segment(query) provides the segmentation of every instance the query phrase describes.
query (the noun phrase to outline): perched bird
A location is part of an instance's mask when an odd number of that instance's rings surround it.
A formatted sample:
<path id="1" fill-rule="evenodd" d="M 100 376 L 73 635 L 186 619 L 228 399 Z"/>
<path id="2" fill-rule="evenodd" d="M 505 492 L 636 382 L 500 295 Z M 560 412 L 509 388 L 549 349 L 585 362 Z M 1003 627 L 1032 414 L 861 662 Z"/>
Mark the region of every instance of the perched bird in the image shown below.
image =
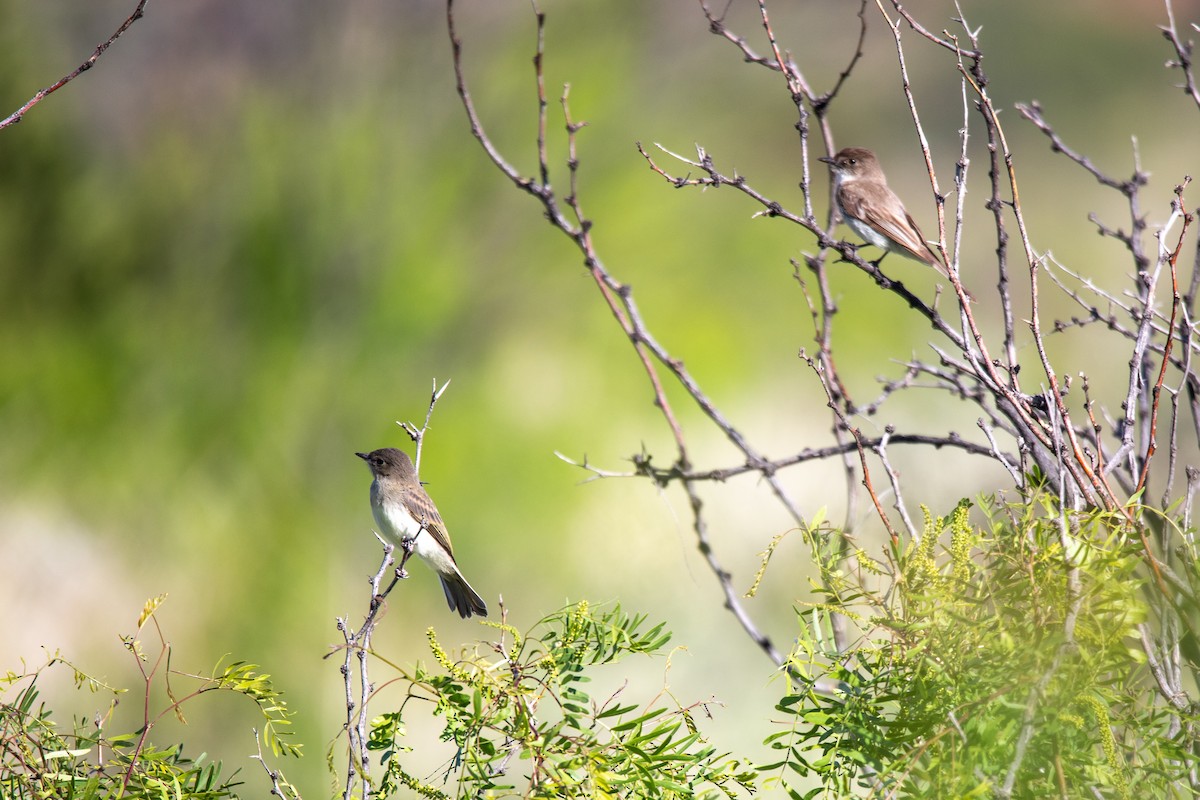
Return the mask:
<path id="1" fill-rule="evenodd" d="M 373 476 L 370 493 L 373 516 L 383 536 L 408 554 L 414 552 L 438 574 L 450 609 L 467 618 L 473 615 L 487 616 L 486 604 L 465 579 L 457 567 L 448 533 L 435 505 L 419 481 L 415 468 L 408 454 L 396 448 L 383 448 L 367 453 L 356 453 L 369 467 Z"/>
<path id="2" fill-rule="evenodd" d="M 821 157 L 817 160 L 830 164 L 834 186 L 833 195 L 839 211 L 848 226 L 866 242 L 883 250 L 885 254 L 895 252 L 933 267 L 948 278 L 948 273 L 941 260 L 928 245 L 917 224 L 908 213 L 899 197 L 892 191 L 874 153 L 870 149 L 851 147 L 840 150 L 834 157 Z"/>

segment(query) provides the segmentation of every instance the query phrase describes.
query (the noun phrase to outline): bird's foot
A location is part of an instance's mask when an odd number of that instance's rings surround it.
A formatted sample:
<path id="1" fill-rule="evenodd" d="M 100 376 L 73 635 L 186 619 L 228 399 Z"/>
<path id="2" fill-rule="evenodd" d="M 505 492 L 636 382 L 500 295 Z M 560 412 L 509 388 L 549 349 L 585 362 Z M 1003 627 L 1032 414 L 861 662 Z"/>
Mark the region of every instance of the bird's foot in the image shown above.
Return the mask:
<path id="1" fill-rule="evenodd" d="M 415 547 L 415 539 L 406 539 L 401 544 L 403 555 L 396 571 L 398 578 L 405 580 L 408 576 L 405 566 L 410 557 L 413 555 Z"/>

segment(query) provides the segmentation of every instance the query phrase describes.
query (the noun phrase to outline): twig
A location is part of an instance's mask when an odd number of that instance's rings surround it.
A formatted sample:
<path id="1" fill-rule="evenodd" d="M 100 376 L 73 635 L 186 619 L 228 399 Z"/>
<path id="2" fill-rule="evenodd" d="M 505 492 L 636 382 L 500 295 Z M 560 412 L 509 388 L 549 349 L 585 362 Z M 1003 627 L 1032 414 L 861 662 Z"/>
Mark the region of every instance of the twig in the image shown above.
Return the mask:
<path id="1" fill-rule="evenodd" d="M 1004 468 L 1009 473 L 1015 487 L 1024 488 L 1025 481 L 1020 471 L 1000 449 L 995 437 L 994 428 L 981 419 L 978 424 L 988 440 L 994 457 Z"/>
<path id="2" fill-rule="evenodd" d="M 777 472 L 795 465 L 856 454 L 860 446 L 877 454 L 884 437 L 864 438 L 858 441 L 841 442 L 823 447 L 805 448 L 789 456 L 752 463 L 748 462 L 728 467 L 682 470 L 676 465 L 666 468 L 655 467 L 648 456 L 638 456 L 634 458 L 635 467 L 633 471 L 606 470 L 590 463 L 586 457 L 581 462 L 556 451 L 555 455 L 566 463 L 590 472 L 594 476 L 585 482 L 601 478 L 623 478 L 650 477 L 658 486 L 665 486 L 674 481 L 688 482 L 725 481 L 747 473 Z M 962 438 L 959 434 L 951 432 L 943 436 L 909 433 L 894 433 L 888 437 L 888 445 L 928 446 L 937 449 L 950 448 L 972 455 L 987 457 L 1016 458 L 1011 454 L 1007 454 Z"/>
<path id="3" fill-rule="evenodd" d="M 398 425 L 407 433 L 416 446 L 415 450 L 414 467 L 419 476 L 424 438 L 429 426 L 435 405 L 449 386 L 449 378 L 439 389 L 436 378 L 433 381 L 433 388 L 424 424 L 419 430 L 413 423 L 397 421 Z"/>
<path id="4" fill-rule="evenodd" d="M 1192 99 L 1194 104 L 1200 109 L 1200 88 L 1198 88 L 1193 68 L 1192 54 L 1193 44 L 1190 40 L 1186 42 L 1181 38 L 1178 32 L 1175 19 L 1172 0 L 1164 0 L 1168 22 L 1167 26 L 1159 26 L 1164 36 L 1171 44 L 1175 51 L 1176 60 L 1167 62 L 1166 67 L 1171 68 L 1177 68 L 1184 74 L 1185 82 L 1182 88 Z"/>
<path id="5" fill-rule="evenodd" d="M 966 58 L 977 60 L 982 57 L 982 53 L 976 50 L 972 51 L 961 51 L 955 42 L 950 39 L 944 39 L 937 36 L 917 22 L 909 13 L 898 0 L 890 0 L 894 10 L 904 19 L 915 32 L 937 45 L 952 52 L 961 52 Z"/>
<path id="6" fill-rule="evenodd" d="M 874 489 L 866 457 L 866 449 L 864 445 L 864 438 L 859 430 L 851 425 L 829 392 L 827 383 L 821 379 L 821 385 L 826 388 L 828 406 L 833 412 L 839 423 L 840 427 L 851 435 L 854 439 L 859 457 L 863 476 L 862 481 L 873 503 L 879 517 L 889 534 L 893 545 L 897 545 L 899 541 L 898 535 L 891 523 Z M 813 359 L 802 352 L 801 357 L 814 372 L 820 372 L 820 365 Z M 839 653 L 843 650 L 843 643 L 839 642 Z"/>
<path id="7" fill-rule="evenodd" d="M 260 736 L 258 730 L 254 728 L 253 732 L 256 746 L 256 755 L 250 756 L 252 760 L 257 760 L 267 774 L 272 784 L 271 795 L 284 799 L 291 798 L 295 800 L 301 800 L 301 796 L 294 786 L 285 779 L 281 771 L 268 766 L 262 751 Z"/>
<path id="8" fill-rule="evenodd" d="M 55 92 L 80 75 L 93 67 L 108 48 L 135 22 L 143 17 L 148 0 L 139 0 L 133 12 L 108 39 L 97 46 L 91 56 L 74 70 L 47 87 L 40 90 L 26 103 L 7 117 L 0 121 L 0 130 L 19 123 L 30 110 L 51 94 Z"/>
<path id="9" fill-rule="evenodd" d="M 886 446 L 894 430 L 890 425 L 885 432 L 876 451 L 890 481 L 895 502 L 894 506 L 901 517 L 903 523 L 911 538 L 915 541 L 920 541 L 920 533 L 910 517 L 904 503 L 899 477 L 887 456 Z"/>
<path id="10" fill-rule="evenodd" d="M 1156 449 L 1157 424 L 1162 388 L 1170 358 L 1174 337 L 1168 335 L 1164 343 L 1164 351 L 1157 380 L 1152 390 L 1152 403 L 1149 418 L 1149 429 L 1142 469 L 1135 492 L 1144 490 L 1149 473 L 1150 465 Z M 1192 220 L 1191 214 L 1183 213 L 1183 191 L 1187 184 L 1186 182 L 1176 189 L 1178 201 L 1175 205 L 1175 213 L 1183 215 L 1183 223 L 1174 251 L 1164 256 L 1170 268 L 1172 291 L 1171 317 L 1167 329 L 1173 332 L 1181 304 L 1177 270 L 1177 263 L 1187 231 Z M 1165 249 L 1165 244 L 1162 239 L 1174 218 L 1174 213 L 1171 219 L 1159 234 L 1161 248 Z"/>

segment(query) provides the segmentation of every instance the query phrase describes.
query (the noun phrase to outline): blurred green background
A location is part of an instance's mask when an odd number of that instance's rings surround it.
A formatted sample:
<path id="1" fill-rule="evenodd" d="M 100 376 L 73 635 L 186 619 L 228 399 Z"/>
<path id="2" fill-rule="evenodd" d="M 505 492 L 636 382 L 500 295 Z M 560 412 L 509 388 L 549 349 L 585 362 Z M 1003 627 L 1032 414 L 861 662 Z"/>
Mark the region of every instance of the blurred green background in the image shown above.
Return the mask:
<path id="1" fill-rule="evenodd" d="M 203 671 L 224 654 L 263 665 L 287 694 L 309 757 L 284 769 L 313 798 L 325 792 L 324 752 L 344 715 L 336 659 L 325 661 L 339 615 L 361 620 L 379 554 L 367 503 L 368 473 L 353 451 L 408 443 L 395 420 L 422 421 L 433 379 L 453 381 L 433 419 L 422 472 L 450 528 L 464 573 L 495 608 L 500 595 L 522 629 L 569 600 L 614 601 L 666 621 L 686 648 L 665 679 L 682 698 L 725 701 L 710 727 L 722 746 L 758 757 L 781 684 L 723 607 L 715 581 L 698 555 L 682 495 L 623 479 L 588 483 L 553 451 L 619 470 L 644 446 L 664 466 L 674 454 L 642 371 L 571 247 L 491 166 L 470 135 L 454 90 L 442 4 L 423 0 L 334 4 L 159 2 L 90 70 L 0 136 L 0 669 L 16 670 L 48 648 L 118 685 L 136 686 L 136 671 L 120 645 L 148 596 L 170 593 L 160 616 L 178 669 Z M 581 196 L 605 264 L 634 291 L 654 335 L 681 358 L 731 420 L 771 457 L 829 442 L 824 396 L 795 353 L 812 342 L 811 318 L 788 264 L 813 242 L 784 221 L 750 217 L 758 209 L 736 191 L 675 191 L 647 169 L 633 142 L 658 143 L 689 156 L 695 143 L 770 196 L 800 211 L 796 114 L 777 75 L 745 65 L 731 45 L 712 35 L 692 0 L 545 0 L 549 92 L 570 82 L 572 115 L 590 123 L 580 135 Z M 1174 85 L 1159 2 L 964 2 L 961 8 L 982 34 L 991 88 L 1016 155 L 1035 246 L 1118 288 L 1130 259 L 1095 233 L 1087 212 L 1128 229 L 1120 199 L 1054 154 L 1011 104 L 1037 98 L 1067 140 L 1117 176 L 1131 173 L 1131 135 L 1152 178 L 1145 209 L 1153 223 L 1167 216 L 1172 186 L 1197 168 L 1196 110 Z M 471 88 L 495 142 L 527 174 L 534 168 L 533 20 L 527 1 L 460 0 L 457 6 Z M 927 234 L 936 227 L 911 122 L 898 90 L 893 41 L 872 3 L 865 56 L 832 112 L 837 144 L 873 146 Z M 0 116 L 85 58 L 133 8 L 132 0 L 79 4 L 0 1 Z M 853 270 L 837 270 L 839 364 L 860 402 L 876 396 L 875 378 L 899 375 L 894 359 L 927 354 L 928 330 Z M 760 483 L 745 477 L 706 489 L 714 545 L 739 588 L 748 588 L 763 547 L 790 525 Z M 819 90 L 832 84 L 857 36 L 856 2 L 772 8 L 778 35 Z M 400 663 L 425 658 L 424 629 L 435 624 L 447 646 L 491 633 L 450 616 L 433 576 L 420 567 L 393 597 L 376 646 Z M 945 191 L 951 187 L 962 113 L 960 84 L 949 56 L 905 32 L 909 69 Z M 191 726 L 155 734 L 242 767 L 251 797 L 268 786 L 247 760 L 258 718 L 246 701 L 190 706 Z M 944 514 L 956 499 L 1005 484 L 1000 470 L 950 454 L 892 453 L 922 501 Z M 807 596 L 805 549 L 797 536 L 785 543 L 750 610 L 783 650 L 794 635 L 794 602 Z M 995 333 L 983 134 L 972 117 L 972 191 L 964 273 Z M 974 432 L 972 415 L 929 393 L 899 400 L 865 427 Z M 840 468 L 830 462 L 786 474 L 806 513 L 844 514 Z M 737 454 L 671 389 L 700 466 L 732 466 Z M 1058 351 L 1101 383 L 1115 352 L 1066 342 Z M 905 4 L 932 29 L 953 28 L 954 4 L 927 0 Z M 753 4 L 734 0 L 729 24 L 764 49 Z M 889 269 L 928 297 L 934 276 L 896 258 Z M 567 188 L 560 117 L 551 105 L 555 184 Z M 631 664 L 638 687 L 662 685 L 666 663 Z M 824 213 L 825 171 L 813 164 L 820 213 Z M 1200 15 L 1195 2 L 1175 4 L 1182 23 Z M 90 709 L 66 690 L 56 703 Z"/>

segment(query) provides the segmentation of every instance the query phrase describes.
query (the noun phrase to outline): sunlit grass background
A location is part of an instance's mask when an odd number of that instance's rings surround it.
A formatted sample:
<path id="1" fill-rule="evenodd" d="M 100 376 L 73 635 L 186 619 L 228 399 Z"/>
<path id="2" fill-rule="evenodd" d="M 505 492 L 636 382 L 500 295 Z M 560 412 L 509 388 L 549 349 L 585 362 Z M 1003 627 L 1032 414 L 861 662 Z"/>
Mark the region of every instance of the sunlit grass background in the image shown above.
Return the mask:
<path id="1" fill-rule="evenodd" d="M 408 443 L 395 420 L 422 420 L 433 379 L 453 381 L 434 417 L 422 468 L 469 579 L 498 611 L 500 595 L 520 628 L 570 600 L 616 601 L 667 622 L 688 650 L 671 661 L 629 664 L 638 691 L 648 695 L 665 681 L 682 697 L 726 702 L 709 727 L 722 746 L 758 757 L 782 683 L 723 608 L 714 578 L 698 556 L 682 496 L 633 481 L 590 482 L 554 452 L 619 470 L 643 447 L 666 465 L 674 453 L 642 372 L 570 245 L 490 166 L 470 135 L 454 91 L 442 5 L 426 1 L 335 5 L 158 2 L 96 66 L 0 137 L 0 670 L 40 661 L 45 647 L 117 685 L 136 687 L 136 671 L 120 644 L 148 596 L 170 594 L 160 617 L 181 670 L 203 670 L 225 655 L 261 664 L 287 693 L 309 758 L 284 768 L 312 798 L 327 791 L 323 754 L 342 717 L 334 617 L 362 618 L 379 555 L 367 503 L 369 475 L 353 451 Z M 687 155 L 700 143 L 723 168 L 798 211 L 800 158 L 793 108 L 777 75 L 744 64 L 689 1 L 547 2 L 547 84 L 555 96 L 566 81 L 581 131 L 581 198 L 606 265 L 632 287 L 651 328 L 758 447 L 772 457 L 829 441 L 823 394 L 795 354 L 813 341 L 810 316 L 789 265 L 812 241 L 732 191 L 675 191 L 647 169 L 633 142 L 658 143 Z M 961 4 L 989 54 L 985 64 L 1015 152 L 1035 245 L 1114 285 L 1130 261 L 1086 221 L 1089 210 L 1127 230 L 1118 199 L 1052 153 L 1010 106 L 1037 98 L 1064 136 L 1116 176 L 1132 173 L 1132 135 L 1153 181 L 1152 222 L 1166 217 L 1171 187 L 1196 168 L 1196 111 L 1173 85 L 1159 3 L 974 3 Z M 457 7 L 473 94 L 497 144 L 526 173 L 534 169 L 533 19 L 527 2 L 462 1 Z M 133 9 L 131 0 L 76 4 L 0 2 L 0 112 L 6 114 L 81 60 Z M 865 56 L 833 112 L 838 143 L 872 146 L 928 234 L 936 227 L 911 122 L 898 91 L 893 40 L 872 4 Z M 862 401 L 928 339 L 928 330 L 852 269 L 837 272 L 839 365 Z M 739 588 L 749 588 L 760 551 L 791 524 L 753 479 L 707 489 L 715 547 Z M 830 2 L 775 9 L 777 32 L 815 87 L 829 87 L 857 38 L 857 3 Z M 376 646 L 397 662 L 423 659 L 428 625 L 449 645 L 492 634 L 449 615 L 433 576 L 418 568 L 392 598 Z M 945 191 L 950 189 L 963 114 L 960 84 L 948 56 L 905 32 L 910 72 Z M 155 734 L 243 767 L 250 797 L 267 789 L 247 757 L 258 720 L 249 704 L 226 700 L 189 707 L 190 727 Z M 945 513 L 956 499 L 1003 484 L 1001 472 L 945 454 L 895 454 L 920 500 Z M 785 544 L 750 610 L 784 650 L 794 635 L 794 604 L 808 596 L 805 551 L 798 536 Z M 976 127 L 964 274 L 990 324 L 992 241 L 985 223 L 986 159 Z M 844 514 L 840 467 L 824 463 L 787 474 L 806 514 Z M 942 399 L 919 396 L 872 424 L 973 431 Z M 736 464 L 736 453 L 671 389 L 700 464 Z M 931 29 L 953 28 L 954 4 L 927 0 L 907 4 Z M 1102 379 L 1104 348 L 1063 345 L 1059 351 Z M 765 50 L 751 7 L 737 0 L 729 23 Z M 891 262 L 890 270 L 928 296 L 935 282 L 915 265 Z M 556 183 L 567 188 L 560 118 L 552 105 Z M 86 711 L 92 701 L 64 690 L 51 702 Z M 1196 19 L 1196 3 L 1179 3 L 1180 19 Z M 121 708 L 137 726 L 136 697 Z"/>

